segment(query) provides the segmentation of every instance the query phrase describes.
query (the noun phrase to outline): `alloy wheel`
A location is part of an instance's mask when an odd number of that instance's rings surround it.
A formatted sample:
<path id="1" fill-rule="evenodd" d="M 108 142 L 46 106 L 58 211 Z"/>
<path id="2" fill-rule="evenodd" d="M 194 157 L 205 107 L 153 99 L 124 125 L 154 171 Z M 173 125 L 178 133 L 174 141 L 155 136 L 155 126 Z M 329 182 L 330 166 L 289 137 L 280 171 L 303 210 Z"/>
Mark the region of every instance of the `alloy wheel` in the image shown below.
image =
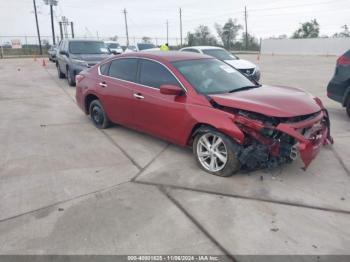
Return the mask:
<path id="1" fill-rule="evenodd" d="M 202 166 L 207 170 L 211 172 L 216 172 L 221 170 L 225 167 L 228 158 L 228 154 L 226 146 L 223 140 L 217 135 L 210 133 L 206 133 L 201 136 L 198 141 L 197 146 L 197 153 L 198 159 Z"/>
<path id="2" fill-rule="evenodd" d="M 102 110 L 98 106 L 94 106 L 92 110 L 92 112 L 91 116 L 96 125 L 101 126 L 103 124 L 104 118 Z"/>

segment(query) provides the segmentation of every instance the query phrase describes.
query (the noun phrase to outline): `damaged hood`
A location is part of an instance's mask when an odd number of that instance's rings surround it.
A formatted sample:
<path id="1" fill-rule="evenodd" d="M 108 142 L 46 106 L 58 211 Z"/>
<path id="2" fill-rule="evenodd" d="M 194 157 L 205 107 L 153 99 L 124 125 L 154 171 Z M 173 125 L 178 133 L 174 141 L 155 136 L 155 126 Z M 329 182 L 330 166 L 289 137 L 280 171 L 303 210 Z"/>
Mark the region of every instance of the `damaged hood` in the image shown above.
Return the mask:
<path id="1" fill-rule="evenodd" d="M 320 106 L 316 102 L 310 94 L 300 89 L 288 87 L 266 86 L 262 86 L 262 87 L 239 91 L 231 93 L 219 94 L 214 94 L 209 96 L 219 105 L 237 109 L 241 109 L 266 115 L 276 117 L 293 117 L 303 115 L 311 114 L 321 110 Z"/>

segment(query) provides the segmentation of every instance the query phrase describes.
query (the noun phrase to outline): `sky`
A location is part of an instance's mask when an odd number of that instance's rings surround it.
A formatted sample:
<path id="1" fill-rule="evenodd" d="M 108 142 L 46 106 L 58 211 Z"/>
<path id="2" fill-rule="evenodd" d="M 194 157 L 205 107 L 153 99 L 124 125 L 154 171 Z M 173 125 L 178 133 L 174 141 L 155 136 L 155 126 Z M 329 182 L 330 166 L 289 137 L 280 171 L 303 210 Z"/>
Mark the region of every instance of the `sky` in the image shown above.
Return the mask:
<path id="1" fill-rule="evenodd" d="M 198 25 L 207 25 L 213 34 L 217 36 L 214 26 L 215 22 L 222 25 L 230 18 L 235 18 L 240 24 L 244 25 L 244 7 L 247 7 L 248 32 L 258 38 L 266 38 L 285 34 L 289 36 L 297 29 L 300 23 L 316 18 L 320 25 L 320 35 L 332 35 L 337 32 L 341 31 L 341 26 L 345 24 L 350 25 L 350 0 L 271 0 L 267 1 L 259 0 L 171 0 L 58 0 L 58 6 L 54 8 L 56 36 L 59 34 L 58 22 L 61 16 L 66 16 L 69 20 L 74 22 L 75 34 L 80 36 L 95 37 L 104 37 L 117 35 L 121 43 L 125 37 L 125 25 L 122 10 L 126 7 L 130 38 L 147 36 L 152 37 L 157 37 L 158 44 L 166 39 L 166 23 L 168 19 L 170 42 L 179 41 L 180 36 L 179 23 L 179 8 L 182 7 L 183 27 L 183 37 L 189 31 L 193 31 Z M 33 0 L 0 0 L 0 40 L 4 41 L 5 36 L 29 36 L 36 36 L 35 19 L 33 9 Z M 45 5 L 43 0 L 36 0 L 39 12 L 38 16 L 41 35 L 49 39 L 51 35 L 51 29 L 49 7 Z"/>

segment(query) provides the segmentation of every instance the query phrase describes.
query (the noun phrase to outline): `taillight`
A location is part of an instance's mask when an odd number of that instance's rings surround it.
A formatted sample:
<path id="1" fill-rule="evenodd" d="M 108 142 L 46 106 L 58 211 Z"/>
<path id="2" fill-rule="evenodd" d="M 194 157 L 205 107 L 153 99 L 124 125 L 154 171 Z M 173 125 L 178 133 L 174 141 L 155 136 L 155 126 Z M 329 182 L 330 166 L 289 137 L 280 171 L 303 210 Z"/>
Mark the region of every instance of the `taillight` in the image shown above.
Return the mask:
<path id="1" fill-rule="evenodd" d="M 77 84 L 78 83 L 84 79 L 84 76 L 79 74 L 75 76 L 75 80 Z"/>
<path id="2" fill-rule="evenodd" d="M 350 65 L 350 57 L 344 55 L 340 57 L 337 59 L 337 64 L 342 65 Z"/>

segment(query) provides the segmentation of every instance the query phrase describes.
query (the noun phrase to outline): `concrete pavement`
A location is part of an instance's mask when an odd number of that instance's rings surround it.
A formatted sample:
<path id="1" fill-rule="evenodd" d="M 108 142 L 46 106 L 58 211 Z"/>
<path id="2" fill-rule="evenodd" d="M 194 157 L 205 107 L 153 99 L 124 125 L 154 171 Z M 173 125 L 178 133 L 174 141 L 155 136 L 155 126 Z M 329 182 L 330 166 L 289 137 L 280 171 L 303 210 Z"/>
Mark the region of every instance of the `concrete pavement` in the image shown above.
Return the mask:
<path id="1" fill-rule="evenodd" d="M 349 164 L 350 122 L 340 105 L 325 98 L 326 85 L 334 71 L 335 57 L 262 56 L 258 62 L 255 56 L 246 55 L 241 57 L 257 62 L 262 70 L 262 83 L 301 87 L 320 97 L 329 109 L 336 145 L 325 147 L 306 172 L 300 169 L 301 161 L 273 170 L 261 170 L 249 173 L 241 173 L 229 178 L 221 178 L 206 174 L 197 167 L 190 150 L 178 147 L 153 137 L 117 125 L 103 131 L 96 129 L 74 103 L 75 89 L 67 85 L 65 80 L 58 80 L 53 63 L 43 68 L 40 61 L 35 62 L 31 59 L 18 59 L 0 60 L 0 144 L 0 254 L 231 254 L 235 255 L 258 254 L 311 254 L 315 255 L 350 254 L 350 181 Z"/>

